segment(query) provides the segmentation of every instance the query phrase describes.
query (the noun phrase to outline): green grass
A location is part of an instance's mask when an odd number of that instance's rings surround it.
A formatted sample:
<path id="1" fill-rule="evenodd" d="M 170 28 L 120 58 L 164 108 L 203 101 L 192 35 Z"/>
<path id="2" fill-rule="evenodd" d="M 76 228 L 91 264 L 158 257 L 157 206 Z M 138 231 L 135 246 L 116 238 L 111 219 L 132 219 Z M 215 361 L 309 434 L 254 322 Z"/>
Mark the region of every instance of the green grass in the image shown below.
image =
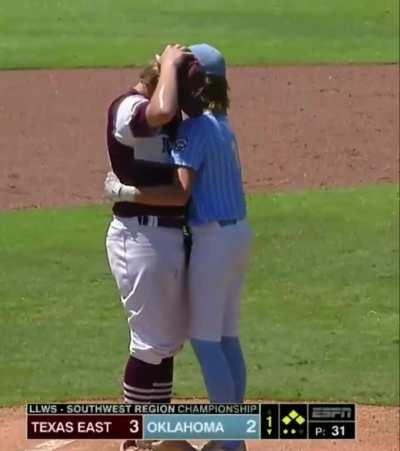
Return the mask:
<path id="1" fill-rule="evenodd" d="M 398 0 L 334 0 L 330 1 L 312 0 L 201 0 L 148 0 L 144 1 L 132 0 L 2 0 L 0 7 L 0 68 L 76 67 L 123 66 L 141 65 L 165 43 L 175 42 L 190 43 L 208 41 L 219 47 L 225 54 L 230 64 L 298 63 L 364 62 L 398 62 L 399 7 Z"/>
<path id="2" fill-rule="evenodd" d="M 280 400 L 343 400 L 379 404 L 396 404 L 398 400 L 398 213 L 397 208 L 398 192 L 395 187 L 384 186 L 350 190 L 264 196 L 255 194 L 249 198 L 249 214 L 256 236 L 251 271 L 248 278 L 243 310 L 242 335 L 248 363 L 250 397 Z M 108 207 L 95 206 L 70 209 L 0 213 L 0 404 L 5 405 L 34 401 L 115 397 L 120 394 L 120 380 L 127 353 L 128 335 L 118 295 L 105 260 L 104 239 L 109 216 Z M 176 393 L 180 396 L 205 396 L 198 367 L 188 346 L 177 360 Z"/>

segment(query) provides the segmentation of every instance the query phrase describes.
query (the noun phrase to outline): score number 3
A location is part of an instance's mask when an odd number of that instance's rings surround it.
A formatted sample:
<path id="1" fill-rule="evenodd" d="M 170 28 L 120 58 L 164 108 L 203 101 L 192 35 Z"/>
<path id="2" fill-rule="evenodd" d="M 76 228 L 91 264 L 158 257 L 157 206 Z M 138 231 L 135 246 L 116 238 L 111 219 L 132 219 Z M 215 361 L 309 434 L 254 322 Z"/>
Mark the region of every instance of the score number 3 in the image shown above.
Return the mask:
<path id="1" fill-rule="evenodd" d="M 129 424 L 130 424 L 129 432 L 132 434 L 135 434 L 139 432 L 139 421 L 137 420 L 130 420 Z"/>

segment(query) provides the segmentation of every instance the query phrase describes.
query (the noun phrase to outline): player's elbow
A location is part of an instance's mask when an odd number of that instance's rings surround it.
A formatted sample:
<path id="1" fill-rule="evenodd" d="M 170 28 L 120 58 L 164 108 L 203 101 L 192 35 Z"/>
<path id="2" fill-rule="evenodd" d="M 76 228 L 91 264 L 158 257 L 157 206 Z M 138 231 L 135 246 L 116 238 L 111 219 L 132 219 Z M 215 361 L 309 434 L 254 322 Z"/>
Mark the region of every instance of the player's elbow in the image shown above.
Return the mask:
<path id="1" fill-rule="evenodd" d="M 147 121 L 150 126 L 155 128 L 166 124 L 171 121 L 174 117 L 177 112 L 166 107 L 158 107 L 156 108 L 147 108 L 146 113 Z"/>

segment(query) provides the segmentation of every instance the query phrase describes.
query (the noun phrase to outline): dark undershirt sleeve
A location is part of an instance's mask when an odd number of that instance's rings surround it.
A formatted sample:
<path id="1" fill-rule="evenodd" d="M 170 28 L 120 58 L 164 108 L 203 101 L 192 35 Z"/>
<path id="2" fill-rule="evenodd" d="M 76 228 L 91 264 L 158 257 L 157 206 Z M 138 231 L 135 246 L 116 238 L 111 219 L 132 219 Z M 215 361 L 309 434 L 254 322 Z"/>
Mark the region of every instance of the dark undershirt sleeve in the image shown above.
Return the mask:
<path id="1" fill-rule="evenodd" d="M 142 138 L 147 137 L 153 136 L 157 131 L 157 129 L 151 127 L 148 123 L 146 116 L 146 109 L 149 103 L 148 101 L 141 103 L 137 106 L 129 124 L 130 129 L 134 137 Z"/>

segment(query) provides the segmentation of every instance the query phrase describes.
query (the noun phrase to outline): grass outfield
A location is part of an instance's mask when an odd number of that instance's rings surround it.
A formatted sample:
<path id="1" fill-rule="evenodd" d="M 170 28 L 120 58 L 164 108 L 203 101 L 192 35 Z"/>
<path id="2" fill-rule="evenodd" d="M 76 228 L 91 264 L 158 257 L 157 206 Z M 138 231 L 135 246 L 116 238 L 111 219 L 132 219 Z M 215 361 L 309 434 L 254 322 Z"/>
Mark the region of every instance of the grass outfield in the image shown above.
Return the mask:
<path id="1" fill-rule="evenodd" d="M 244 302 L 242 334 L 249 367 L 249 397 L 279 400 L 354 400 L 362 403 L 396 404 L 398 399 L 398 286 L 397 187 L 385 186 L 350 190 L 264 196 L 252 195 L 249 199 L 249 214 L 257 238 Z M 116 397 L 120 392 L 119 383 L 127 353 L 127 330 L 115 287 L 106 263 L 103 243 L 109 216 L 109 206 L 0 213 L 0 404 L 5 405 L 34 401 Z M 186 349 L 177 361 L 176 393 L 180 396 L 204 396 L 200 373 L 190 349 Z"/>
<path id="2" fill-rule="evenodd" d="M 398 62 L 399 5 L 397 0 L 336 0 L 332 1 L 310 0 L 229 0 L 198 0 L 147 0 L 143 2 L 136 0 L 18 0 L 2 0 L 0 6 L 0 68 L 84 67 L 141 65 L 165 43 L 174 42 L 190 43 L 208 41 L 219 47 L 225 54 L 230 64 L 299 63 L 364 62 Z"/>

